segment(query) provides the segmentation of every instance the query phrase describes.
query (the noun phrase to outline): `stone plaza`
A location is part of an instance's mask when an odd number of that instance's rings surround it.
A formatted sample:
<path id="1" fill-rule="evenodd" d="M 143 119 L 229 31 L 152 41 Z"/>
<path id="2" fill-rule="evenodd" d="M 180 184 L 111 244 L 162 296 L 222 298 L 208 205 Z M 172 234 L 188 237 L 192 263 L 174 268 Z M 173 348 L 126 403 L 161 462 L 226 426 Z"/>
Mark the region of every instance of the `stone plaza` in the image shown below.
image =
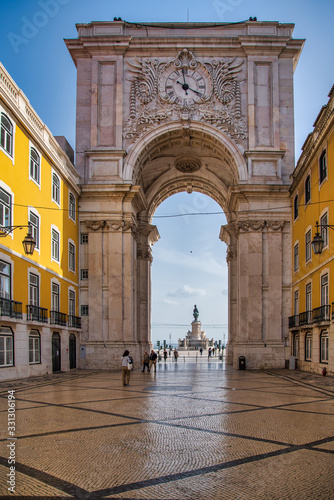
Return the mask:
<path id="1" fill-rule="evenodd" d="M 121 371 L 78 371 L 0 383 L 1 421 L 0 495 L 5 498 L 45 498 L 173 500 L 232 500 L 332 499 L 334 495 L 333 455 L 334 451 L 334 389 L 333 378 L 287 370 L 235 370 L 217 357 L 208 360 L 207 353 L 186 352 L 180 355 L 178 362 L 170 358 L 157 364 L 157 373 L 142 373 L 138 364 L 132 373 L 129 387 L 121 387 Z M 9 436 L 7 425 L 8 401 L 15 401 L 15 436 Z M 15 457 L 14 485 L 15 493 L 8 492 L 9 454 Z M 11 393 L 15 399 L 8 399 Z"/>

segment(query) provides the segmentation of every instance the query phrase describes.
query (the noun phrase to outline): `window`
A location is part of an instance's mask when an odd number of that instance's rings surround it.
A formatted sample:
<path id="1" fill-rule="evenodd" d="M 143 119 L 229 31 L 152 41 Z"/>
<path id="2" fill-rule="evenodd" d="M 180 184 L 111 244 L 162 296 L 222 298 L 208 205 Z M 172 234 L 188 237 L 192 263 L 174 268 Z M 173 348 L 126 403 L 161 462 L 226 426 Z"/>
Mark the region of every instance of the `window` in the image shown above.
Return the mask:
<path id="1" fill-rule="evenodd" d="M 87 280 L 88 278 L 88 269 L 81 269 L 81 280 Z"/>
<path id="2" fill-rule="evenodd" d="M 295 221 L 298 217 L 299 212 L 299 208 L 298 195 L 296 195 L 294 199 L 294 219 Z"/>
<path id="3" fill-rule="evenodd" d="M 53 172 L 52 177 L 52 198 L 59 206 L 60 202 L 60 180 L 57 174 Z"/>
<path id="4" fill-rule="evenodd" d="M 306 311 L 311 311 L 312 309 L 312 284 L 310 283 L 309 282 L 306 286 Z"/>
<path id="5" fill-rule="evenodd" d="M 306 204 L 310 201 L 311 197 L 311 180 L 310 175 L 308 175 L 305 182 L 305 204 Z"/>
<path id="6" fill-rule="evenodd" d="M 69 241 L 69 270 L 75 272 L 75 246 L 71 243 Z"/>
<path id="7" fill-rule="evenodd" d="M 52 282 L 51 289 L 51 301 L 52 299 L 51 310 L 54 311 L 59 311 L 59 285 L 56 283 Z"/>
<path id="8" fill-rule="evenodd" d="M 0 143 L 2 148 L 11 156 L 13 156 L 13 125 L 9 118 L 3 113 L 1 113 L 1 139 Z"/>
<path id="9" fill-rule="evenodd" d="M 329 341 L 328 332 L 326 331 L 322 331 L 320 337 L 320 362 L 324 363 L 328 363 L 328 359 L 329 359 L 328 355 L 329 349 Z"/>
<path id="10" fill-rule="evenodd" d="M 296 357 L 297 359 L 299 356 L 299 334 L 295 334 L 293 335 L 292 350 L 292 355 Z"/>
<path id="11" fill-rule="evenodd" d="M 294 247 L 294 271 L 297 271 L 299 268 L 299 245 L 297 242 Z"/>
<path id="12" fill-rule="evenodd" d="M 39 276 L 32 273 L 29 273 L 29 305 L 35 306 L 38 307 L 39 305 Z"/>
<path id="13" fill-rule="evenodd" d="M 54 229 L 52 229 L 52 260 L 59 262 L 59 233 Z"/>
<path id="14" fill-rule="evenodd" d="M 40 157 L 38 153 L 35 148 L 31 147 L 30 152 L 30 177 L 38 184 L 40 184 Z"/>
<path id="15" fill-rule="evenodd" d="M 36 330 L 31 330 L 29 334 L 29 364 L 36 364 L 41 362 L 41 350 L 40 335 L 38 331 Z"/>
<path id="16" fill-rule="evenodd" d="M 323 151 L 320 157 L 319 164 L 319 172 L 320 184 L 326 179 L 327 175 L 327 166 L 326 151 Z"/>
<path id="17" fill-rule="evenodd" d="M 69 315 L 71 316 L 75 316 L 75 292 L 71 290 L 69 290 Z"/>
<path id="18" fill-rule="evenodd" d="M 310 261 L 311 259 L 311 230 L 310 230 L 306 233 L 305 238 L 305 256 L 306 262 Z"/>
<path id="19" fill-rule="evenodd" d="M 39 248 L 39 217 L 34 213 L 30 211 L 29 214 L 29 224 L 31 228 L 31 233 L 36 243 L 35 249 L 38 250 Z"/>
<path id="20" fill-rule="evenodd" d="M 307 361 L 311 361 L 312 357 L 312 334 L 308 332 L 305 337 L 305 360 Z"/>
<path id="21" fill-rule="evenodd" d="M 0 260 L 0 297 L 3 298 L 7 299 L 11 299 L 11 265 L 7 263 L 4 261 Z"/>
<path id="22" fill-rule="evenodd" d="M 13 333 L 11 329 L 7 327 L 0 327 L 0 366 L 4 367 L 7 366 L 14 366 L 14 338 Z"/>
<path id="23" fill-rule="evenodd" d="M 69 195 L 69 216 L 74 222 L 76 219 L 76 203 L 74 195 L 71 192 Z"/>
<path id="24" fill-rule="evenodd" d="M 82 244 L 88 244 L 88 233 L 81 233 L 80 238 L 81 245 Z"/>
<path id="25" fill-rule="evenodd" d="M 82 305 L 81 308 L 81 316 L 88 316 L 89 312 L 89 306 L 87 305 Z"/>
<path id="26" fill-rule="evenodd" d="M 329 291 L 328 274 L 324 274 L 326 275 L 321 276 L 321 306 L 324 306 L 329 304 Z"/>
<path id="27" fill-rule="evenodd" d="M 294 293 L 294 314 L 296 317 L 299 313 L 299 290 L 296 290 Z"/>
<path id="28" fill-rule="evenodd" d="M 11 195 L 5 191 L 1 188 L 0 189 L 0 226 L 10 226 L 11 224 L 11 208 L 12 204 L 11 199 Z"/>
<path id="29" fill-rule="evenodd" d="M 328 222 L 328 213 L 326 212 L 320 219 L 321 236 L 324 242 L 324 247 L 328 245 L 328 226 L 327 228 Z"/>

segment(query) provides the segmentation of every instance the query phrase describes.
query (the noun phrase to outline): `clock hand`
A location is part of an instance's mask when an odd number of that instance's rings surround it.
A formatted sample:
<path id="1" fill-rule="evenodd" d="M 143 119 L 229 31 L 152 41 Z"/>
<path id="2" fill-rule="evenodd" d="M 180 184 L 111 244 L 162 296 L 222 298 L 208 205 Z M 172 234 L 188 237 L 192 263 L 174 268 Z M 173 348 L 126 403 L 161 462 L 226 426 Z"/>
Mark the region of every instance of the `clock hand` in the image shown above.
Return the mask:
<path id="1" fill-rule="evenodd" d="M 185 77 L 185 71 L 183 67 L 182 68 L 182 72 L 183 76 L 184 84 L 186 84 Z"/>
<path id="2" fill-rule="evenodd" d="M 195 93 L 201 96 L 202 96 L 204 95 L 200 92 L 189 87 L 188 86 L 189 90 L 190 90 Z"/>
<path id="3" fill-rule="evenodd" d="M 183 90 L 185 90 L 186 94 L 187 96 L 188 94 L 187 90 L 189 89 L 189 85 L 186 83 L 182 83 L 178 81 L 176 83 L 181 85 Z"/>

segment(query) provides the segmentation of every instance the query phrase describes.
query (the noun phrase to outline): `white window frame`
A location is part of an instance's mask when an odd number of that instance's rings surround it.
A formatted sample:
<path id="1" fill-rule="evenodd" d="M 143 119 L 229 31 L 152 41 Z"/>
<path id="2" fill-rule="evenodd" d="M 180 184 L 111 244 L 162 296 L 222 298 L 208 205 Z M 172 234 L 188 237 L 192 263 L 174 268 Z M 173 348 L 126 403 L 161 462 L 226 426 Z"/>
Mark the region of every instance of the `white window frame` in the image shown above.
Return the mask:
<path id="1" fill-rule="evenodd" d="M 320 186 L 327 180 L 328 176 L 328 170 L 327 151 L 327 147 L 325 147 L 321 152 L 320 156 L 319 157 L 319 184 Z M 322 159 L 325 158 L 326 175 L 321 179 L 322 163 Z"/>
<path id="2" fill-rule="evenodd" d="M 76 294 L 75 290 L 71 287 L 69 287 L 68 292 L 68 314 L 71 316 L 76 316 Z"/>
<path id="3" fill-rule="evenodd" d="M 40 307 L 40 273 L 35 270 L 34 268 L 30 268 L 29 270 L 28 268 L 28 301 L 30 306 L 39 307 Z M 34 283 L 33 285 L 31 278 L 33 276 L 37 277 L 37 287 Z M 35 292 L 32 295 L 32 290 L 37 290 L 36 295 Z"/>
<path id="4" fill-rule="evenodd" d="M 29 339 L 28 337 L 29 347 L 28 351 L 29 359 L 29 364 L 40 364 L 41 362 L 41 338 L 40 334 L 38 330 L 31 330 L 29 333 Z"/>
<path id="5" fill-rule="evenodd" d="M 309 228 L 307 232 L 305 234 L 305 262 L 308 263 L 312 260 L 312 244 L 311 246 L 312 240 L 312 228 Z"/>
<path id="6" fill-rule="evenodd" d="M 29 180 L 33 181 L 41 190 L 41 161 L 42 157 L 40 152 L 36 146 L 32 143 L 29 140 Z M 36 153 L 39 159 L 38 170 L 38 181 L 31 173 L 31 163 L 32 159 L 31 155 L 33 149 Z"/>
<path id="7" fill-rule="evenodd" d="M 68 243 L 68 268 L 70 272 L 75 273 L 76 273 L 76 246 L 73 240 L 69 238 Z M 73 269 L 71 266 L 71 261 L 73 258 Z M 73 255 L 70 250 L 72 246 L 73 248 Z"/>
<path id="8" fill-rule="evenodd" d="M 297 272 L 299 269 L 299 241 L 297 241 L 294 246 L 293 265 L 294 263 L 294 272 Z"/>
<path id="9" fill-rule="evenodd" d="M 61 179 L 60 177 L 54 169 L 52 169 L 51 176 L 51 198 L 54 203 L 59 207 L 60 207 L 61 201 Z M 58 182 L 58 186 L 55 186 L 54 182 L 54 178 L 57 178 Z M 55 190 L 58 194 L 58 196 L 54 196 L 55 194 Z"/>
<path id="10" fill-rule="evenodd" d="M 0 254 L 0 263 L 2 263 L 9 267 L 9 274 L 6 274 L 1 272 L 0 277 L 0 298 L 2 298 L 10 300 L 12 299 L 12 268 L 11 263 L 6 260 L 3 260 Z"/>
<path id="11" fill-rule="evenodd" d="M 320 216 L 320 234 L 324 242 L 324 246 L 323 249 L 328 247 L 329 242 L 328 235 L 328 227 L 322 227 L 328 225 L 329 216 L 328 213 L 328 208 L 327 208 L 322 211 L 322 212 Z"/>
<path id="12" fill-rule="evenodd" d="M 0 106 L 0 135 L 1 133 L 1 115 L 4 114 L 10 121 L 12 125 L 13 130 L 12 131 L 12 154 L 9 154 L 7 150 L 1 145 L 1 139 L 0 142 L 0 147 L 2 152 L 11 160 L 13 166 L 15 161 L 14 159 L 15 145 L 15 141 L 16 123 L 15 121 L 9 112 L 7 112 L 4 108 Z"/>
<path id="13" fill-rule="evenodd" d="M 298 289 L 294 291 L 294 315 L 297 316 L 299 315 L 299 289 Z"/>
<path id="14" fill-rule="evenodd" d="M 52 278 L 54 279 L 51 279 L 51 309 L 49 310 L 53 311 L 60 312 L 61 308 L 61 303 L 60 305 L 61 299 L 61 291 L 60 282 L 56 279 Z"/>
<path id="15" fill-rule="evenodd" d="M 60 236 L 60 232 L 56 225 L 51 225 L 51 261 L 53 261 L 59 264 L 60 262 L 60 251 L 61 245 Z M 56 256 L 54 251 L 56 247 L 56 243 L 53 236 L 54 236 L 54 233 L 57 233 L 58 237 L 58 250 L 57 254 L 59 254 Z"/>
<path id="16" fill-rule="evenodd" d="M 326 330 L 322 330 L 320 336 L 320 363 L 328 363 L 329 359 L 329 338 L 328 331 Z"/>
<path id="17" fill-rule="evenodd" d="M 311 332 L 307 332 L 305 335 L 305 361 L 311 361 L 312 359 L 312 334 Z"/>
<path id="18" fill-rule="evenodd" d="M 28 224 L 30 225 L 32 233 L 31 233 L 36 242 L 35 251 L 40 252 L 40 223 L 41 219 L 40 215 L 38 211 L 32 207 L 28 207 Z M 31 215 L 32 215 L 38 219 L 38 225 L 33 224 L 31 220 Z"/>
<path id="19" fill-rule="evenodd" d="M 69 192 L 69 212 L 68 210 L 69 218 L 74 222 L 76 222 L 76 198 L 72 192 Z M 71 202 L 71 197 L 73 197 L 74 202 L 74 206 Z"/>
<path id="20" fill-rule="evenodd" d="M 325 306 L 329 305 L 329 273 L 327 269 L 326 272 L 323 272 L 320 277 L 320 290 L 321 298 L 320 296 L 321 306 Z"/>
<path id="21" fill-rule="evenodd" d="M 14 333 L 11 328 L 2 326 L 0 329 L 0 334 L 1 340 L 3 337 L 3 343 L 0 339 L 0 350 L 3 352 L 4 362 L 3 364 L 0 364 L 0 367 L 9 367 L 14 366 Z M 9 338 L 10 342 L 6 342 Z"/>

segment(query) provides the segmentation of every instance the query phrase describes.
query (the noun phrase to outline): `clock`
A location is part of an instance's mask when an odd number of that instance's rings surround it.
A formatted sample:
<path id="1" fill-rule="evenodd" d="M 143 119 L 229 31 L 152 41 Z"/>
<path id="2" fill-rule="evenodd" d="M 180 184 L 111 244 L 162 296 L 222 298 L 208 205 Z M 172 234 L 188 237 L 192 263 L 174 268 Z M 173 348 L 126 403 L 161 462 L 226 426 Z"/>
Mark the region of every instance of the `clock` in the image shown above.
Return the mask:
<path id="1" fill-rule="evenodd" d="M 160 75 L 159 88 L 160 97 L 165 101 L 172 104 L 176 104 L 186 106 L 207 101 L 211 96 L 213 89 L 212 79 L 208 70 L 202 65 L 199 63 L 192 67 L 183 66 L 181 67 L 174 64 L 168 64 Z"/>

